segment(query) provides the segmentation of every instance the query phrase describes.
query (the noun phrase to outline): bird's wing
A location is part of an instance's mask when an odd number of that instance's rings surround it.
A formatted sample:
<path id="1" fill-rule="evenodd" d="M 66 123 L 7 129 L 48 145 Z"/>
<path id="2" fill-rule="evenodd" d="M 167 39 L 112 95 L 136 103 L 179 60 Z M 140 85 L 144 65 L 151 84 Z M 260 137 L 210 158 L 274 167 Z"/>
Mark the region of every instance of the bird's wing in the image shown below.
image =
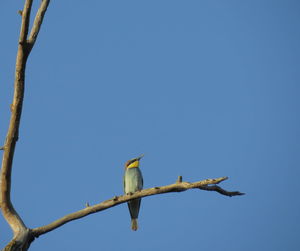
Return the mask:
<path id="1" fill-rule="evenodd" d="M 140 185 L 139 190 L 142 190 L 143 188 L 143 177 L 141 172 L 139 168 L 138 169 L 138 179 L 139 179 L 141 183 L 140 182 L 141 186 Z"/>
<path id="2" fill-rule="evenodd" d="M 123 179 L 123 190 L 125 194 L 125 174 L 124 172 Z"/>

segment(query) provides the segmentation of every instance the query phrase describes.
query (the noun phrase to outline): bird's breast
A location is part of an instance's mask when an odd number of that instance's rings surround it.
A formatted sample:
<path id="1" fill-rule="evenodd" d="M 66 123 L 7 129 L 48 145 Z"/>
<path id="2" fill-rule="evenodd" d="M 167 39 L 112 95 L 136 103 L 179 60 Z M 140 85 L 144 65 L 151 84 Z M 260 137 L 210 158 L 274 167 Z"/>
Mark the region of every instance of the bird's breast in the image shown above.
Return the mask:
<path id="1" fill-rule="evenodd" d="M 143 183 L 141 173 L 139 169 L 137 168 L 130 168 L 125 171 L 124 180 L 124 192 L 127 193 L 132 193 L 142 189 L 143 185 Z"/>

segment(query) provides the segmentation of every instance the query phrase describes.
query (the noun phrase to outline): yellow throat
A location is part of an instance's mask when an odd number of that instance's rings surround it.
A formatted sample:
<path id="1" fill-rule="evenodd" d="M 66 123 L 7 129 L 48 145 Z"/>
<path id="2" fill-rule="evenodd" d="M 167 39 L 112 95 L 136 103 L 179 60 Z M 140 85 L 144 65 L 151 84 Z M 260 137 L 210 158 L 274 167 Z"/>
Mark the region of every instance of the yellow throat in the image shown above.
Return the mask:
<path id="1" fill-rule="evenodd" d="M 139 167 L 139 160 L 137 160 L 135 161 L 126 167 L 129 168 L 135 168 Z"/>

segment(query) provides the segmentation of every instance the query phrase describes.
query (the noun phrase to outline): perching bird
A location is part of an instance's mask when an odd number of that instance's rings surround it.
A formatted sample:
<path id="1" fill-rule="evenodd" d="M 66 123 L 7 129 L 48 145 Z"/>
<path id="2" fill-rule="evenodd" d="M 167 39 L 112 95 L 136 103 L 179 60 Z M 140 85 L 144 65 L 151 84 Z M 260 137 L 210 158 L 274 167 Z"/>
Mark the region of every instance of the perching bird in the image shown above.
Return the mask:
<path id="1" fill-rule="evenodd" d="M 143 155 L 142 155 L 138 157 L 130 160 L 126 162 L 125 167 L 125 171 L 123 180 L 124 188 L 124 193 L 127 194 L 133 193 L 137 191 L 142 190 L 143 186 L 143 179 L 142 174 L 139 168 L 139 162 Z M 140 207 L 141 199 L 135 199 L 128 202 L 128 206 L 131 218 L 131 228 L 134 232 L 138 229 L 138 225 L 137 221 Z"/>

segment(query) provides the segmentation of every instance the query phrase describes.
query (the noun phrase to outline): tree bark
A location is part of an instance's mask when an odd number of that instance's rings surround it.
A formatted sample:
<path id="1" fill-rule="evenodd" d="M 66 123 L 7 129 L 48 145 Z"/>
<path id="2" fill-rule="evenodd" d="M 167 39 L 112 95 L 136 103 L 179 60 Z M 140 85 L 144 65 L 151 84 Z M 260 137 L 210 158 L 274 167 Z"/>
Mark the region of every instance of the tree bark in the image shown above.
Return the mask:
<path id="1" fill-rule="evenodd" d="M 10 193 L 11 189 L 11 177 L 14 154 L 19 135 L 19 129 L 21 117 L 25 86 L 25 72 L 27 60 L 31 50 L 34 45 L 42 23 L 43 22 L 43 18 L 49 4 L 50 0 L 42 0 L 29 36 L 28 35 L 31 9 L 33 0 L 26 0 L 24 6 L 23 10 L 18 12 L 22 17 L 22 18 L 16 62 L 13 101 L 10 107 L 11 109 L 11 117 L 5 142 L 1 150 L 3 150 L 3 154 L 0 178 L 0 207 L 3 215 L 13 232 L 13 239 L 3 250 L 27 250 L 33 240 L 33 236 L 31 230 L 26 227 L 26 226 L 17 212 L 12 205 Z"/>

